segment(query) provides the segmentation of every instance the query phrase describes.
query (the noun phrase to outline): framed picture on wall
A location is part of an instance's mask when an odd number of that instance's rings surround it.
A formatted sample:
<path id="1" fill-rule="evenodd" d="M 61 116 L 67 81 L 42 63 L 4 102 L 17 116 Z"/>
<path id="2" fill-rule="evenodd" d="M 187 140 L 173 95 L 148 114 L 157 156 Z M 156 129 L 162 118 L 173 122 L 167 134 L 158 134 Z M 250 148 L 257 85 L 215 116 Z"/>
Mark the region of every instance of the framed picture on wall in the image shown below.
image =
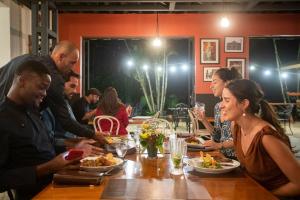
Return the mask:
<path id="1" fill-rule="evenodd" d="M 235 67 L 242 76 L 244 79 L 245 77 L 245 65 L 246 59 L 244 58 L 227 58 L 227 67 L 232 68 L 230 67 Z"/>
<path id="2" fill-rule="evenodd" d="M 213 63 L 211 64 L 219 63 L 219 39 L 200 39 L 200 58 L 200 63 L 204 64 L 208 64 Z"/>
<path id="3" fill-rule="evenodd" d="M 203 68 L 204 70 L 203 77 L 203 81 L 207 82 L 212 81 L 212 75 L 213 75 L 215 71 L 216 71 L 221 67 L 205 67 Z"/>
<path id="4" fill-rule="evenodd" d="M 242 37 L 225 37 L 225 52 L 243 52 L 243 48 L 244 38 Z"/>

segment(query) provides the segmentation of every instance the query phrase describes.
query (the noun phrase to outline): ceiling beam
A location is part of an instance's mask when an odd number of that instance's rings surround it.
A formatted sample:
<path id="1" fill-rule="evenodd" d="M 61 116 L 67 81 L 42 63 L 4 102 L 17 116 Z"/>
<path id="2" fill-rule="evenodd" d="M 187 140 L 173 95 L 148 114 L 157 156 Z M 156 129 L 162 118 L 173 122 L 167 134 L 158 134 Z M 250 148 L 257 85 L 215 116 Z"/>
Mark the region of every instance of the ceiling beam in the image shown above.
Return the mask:
<path id="1" fill-rule="evenodd" d="M 113 11 L 120 12 L 118 11 L 131 12 L 135 12 L 139 11 L 146 12 L 170 12 L 169 8 L 158 4 L 148 5 L 150 4 L 138 5 L 133 5 L 129 4 L 131 5 L 120 5 L 100 6 L 102 5 L 94 6 L 73 5 L 71 6 L 57 6 L 57 7 L 59 11 L 72 12 L 79 11 L 86 12 L 90 12 L 94 11 L 99 12 L 108 12 Z M 221 5 L 182 5 L 176 4 L 175 12 L 189 11 L 200 12 L 223 12 L 225 8 Z M 241 11 L 245 8 L 239 5 L 233 5 L 231 6 L 226 6 L 226 12 L 231 11 L 236 12 Z"/>
<path id="2" fill-rule="evenodd" d="M 172 11 L 176 10 L 175 9 L 176 2 L 170 2 L 169 6 L 169 10 Z"/>
<path id="3" fill-rule="evenodd" d="M 247 3 L 249 4 L 246 6 L 246 10 L 250 10 L 256 6 L 260 1 L 258 0 L 254 0 Z"/>
<path id="4" fill-rule="evenodd" d="M 175 2 L 175 3 L 179 2 L 184 3 L 193 3 L 191 2 L 198 3 L 226 3 L 231 2 L 235 3 L 244 2 L 249 2 L 252 0 L 55 0 L 56 3 L 71 3 L 69 2 L 76 3 L 116 3 L 122 3 L 120 2 L 127 3 L 159 3 L 163 2 L 170 3 Z M 266 0 L 264 1 L 269 1 L 267 0 Z"/>

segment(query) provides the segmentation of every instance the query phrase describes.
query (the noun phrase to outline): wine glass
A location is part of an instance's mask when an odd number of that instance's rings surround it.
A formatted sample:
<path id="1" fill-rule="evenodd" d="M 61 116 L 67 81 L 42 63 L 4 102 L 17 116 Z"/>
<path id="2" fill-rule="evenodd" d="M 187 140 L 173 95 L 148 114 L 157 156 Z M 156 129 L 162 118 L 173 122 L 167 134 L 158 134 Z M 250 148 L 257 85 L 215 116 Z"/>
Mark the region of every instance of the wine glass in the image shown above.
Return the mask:
<path id="1" fill-rule="evenodd" d="M 171 174 L 175 175 L 179 175 L 183 174 L 182 167 L 182 162 L 183 158 L 186 154 L 186 143 L 184 139 L 182 138 L 176 138 L 176 137 L 170 139 L 170 151 L 172 163 L 172 167 Z"/>
<path id="2" fill-rule="evenodd" d="M 116 152 L 119 158 L 123 159 L 124 160 L 126 154 L 128 149 L 127 143 L 125 141 L 121 141 L 115 144 Z"/>

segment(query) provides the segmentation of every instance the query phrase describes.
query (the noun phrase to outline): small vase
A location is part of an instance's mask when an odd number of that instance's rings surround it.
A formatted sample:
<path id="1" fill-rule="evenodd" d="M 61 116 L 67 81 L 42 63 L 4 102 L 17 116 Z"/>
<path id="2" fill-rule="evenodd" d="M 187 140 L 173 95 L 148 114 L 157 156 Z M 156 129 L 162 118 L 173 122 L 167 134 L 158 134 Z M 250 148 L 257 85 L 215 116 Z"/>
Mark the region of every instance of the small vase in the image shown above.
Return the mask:
<path id="1" fill-rule="evenodd" d="M 149 145 L 147 146 L 148 158 L 156 158 L 157 156 L 157 152 L 158 150 L 156 146 L 154 145 Z"/>

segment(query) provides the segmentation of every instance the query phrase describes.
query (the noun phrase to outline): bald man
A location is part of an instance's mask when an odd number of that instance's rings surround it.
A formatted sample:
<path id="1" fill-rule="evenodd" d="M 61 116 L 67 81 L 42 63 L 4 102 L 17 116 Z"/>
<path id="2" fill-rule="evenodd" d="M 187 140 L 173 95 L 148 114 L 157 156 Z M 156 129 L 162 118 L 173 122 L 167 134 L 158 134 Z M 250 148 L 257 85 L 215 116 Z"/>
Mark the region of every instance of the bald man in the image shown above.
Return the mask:
<path id="1" fill-rule="evenodd" d="M 49 108 L 65 130 L 74 134 L 82 137 L 93 138 L 103 143 L 103 138 L 101 134 L 97 134 L 92 130 L 82 125 L 72 118 L 69 113 L 66 103 L 64 99 L 64 85 L 65 81 L 64 77 L 66 77 L 74 67 L 79 59 L 79 51 L 76 46 L 72 43 L 68 41 L 60 41 L 55 47 L 52 52 L 51 56 L 38 57 L 30 55 L 23 55 L 15 58 L 8 63 L 2 68 L 0 76 L 0 102 L 4 100 L 12 83 L 14 74 L 20 65 L 26 61 L 31 60 L 36 60 L 41 62 L 47 67 L 50 72 L 51 78 L 52 80 L 49 88 L 47 91 L 47 95 L 42 105 L 42 108 Z"/>

